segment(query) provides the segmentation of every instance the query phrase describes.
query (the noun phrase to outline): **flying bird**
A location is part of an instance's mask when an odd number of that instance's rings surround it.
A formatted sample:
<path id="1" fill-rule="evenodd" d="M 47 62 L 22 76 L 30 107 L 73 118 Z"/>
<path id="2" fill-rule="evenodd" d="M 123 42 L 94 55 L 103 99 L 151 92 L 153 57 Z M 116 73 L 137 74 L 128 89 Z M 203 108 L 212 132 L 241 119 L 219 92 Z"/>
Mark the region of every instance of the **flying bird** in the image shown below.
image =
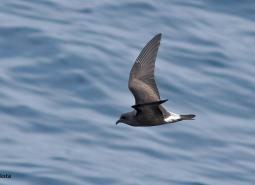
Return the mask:
<path id="1" fill-rule="evenodd" d="M 116 123 L 116 125 L 121 122 L 127 124 L 131 126 L 141 127 L 150 126 L 154 126 L 186 120 L 192 120 L 196 116 L 192 114 L 185 115 L 177 114 L 166 110 L 162 104 L 167 101 L 167 99 L 163 100 L 160 99 L 160 95 L 156 84 L 154 75 L 155 63 L 159 46 L 160 46 L 161 34 L 159 33 L 152 38 L 146 45 L 142 50 L 135 62 L 131 70 L 129 78 L 128 86 L 130 90 L 134 96 L 135 100 L 135 105 L 132 105 L 133 111 L 122 114 L 119 119 Z"/>

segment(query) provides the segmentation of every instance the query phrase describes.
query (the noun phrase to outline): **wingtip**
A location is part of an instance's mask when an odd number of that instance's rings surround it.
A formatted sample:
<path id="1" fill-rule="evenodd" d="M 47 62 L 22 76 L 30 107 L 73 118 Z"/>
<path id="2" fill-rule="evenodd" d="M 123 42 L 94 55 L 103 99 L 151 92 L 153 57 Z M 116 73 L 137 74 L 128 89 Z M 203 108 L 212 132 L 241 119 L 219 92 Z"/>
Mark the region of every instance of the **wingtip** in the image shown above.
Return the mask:
<path id="1" fill-rule="evenodd" d="M 167 99 L 161 100 L 162 104 L 163 103 L 167 101 L 169 100 Z"/>
<path id="2" fill-rule="evenodd" d="M 161 38 L 162 37 L 162 33 L 159 33 L 154 36 L 157 37 Z"/>

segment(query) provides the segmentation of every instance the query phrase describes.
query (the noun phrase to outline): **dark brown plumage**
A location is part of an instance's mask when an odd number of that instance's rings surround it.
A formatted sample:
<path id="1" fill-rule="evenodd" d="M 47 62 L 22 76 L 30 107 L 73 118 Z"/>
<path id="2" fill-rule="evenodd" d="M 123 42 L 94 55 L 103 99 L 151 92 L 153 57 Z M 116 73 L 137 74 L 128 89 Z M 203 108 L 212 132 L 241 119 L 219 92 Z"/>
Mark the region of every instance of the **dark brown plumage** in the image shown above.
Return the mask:
<path id="1" fill-rule="evenodd" d="M 161 34 L 157 34 L 154 38 L 149 41 L 143 49 L 137 58 L 131 70 L 129 78 L 129 82 L 128 85 L 130 90 L 133 94 L 134 95 L 136 104 L 141 104 L 151 102 L 159 101 L 160 99 L 159 91 L 158 91 L 154 77 L 155 62 L 156 60 L 158 50 L 160 43 L 161 38 Z"/>
<path id="2" fill-rule="evenodd" d="M 180 115 L 173 113 L 167 111 L 161 104 L 168 100 L 160 100 L 160 96 L 155 80 L 154 75 L 155 63 L 161 38 L 161 34 L 158 34 L 150 40 L 142 50 L 135 62 L 132 68 L 130 73 L 128 86 L 130 90 L 134 96 L 136 105 L 132 106 L 135 110 L 127 113 L 124 113 L 116 123 L 122 122 L 132 126 L 152 126 L 179 121 L 186 119 L 192 119 L 196 115 Z"/>

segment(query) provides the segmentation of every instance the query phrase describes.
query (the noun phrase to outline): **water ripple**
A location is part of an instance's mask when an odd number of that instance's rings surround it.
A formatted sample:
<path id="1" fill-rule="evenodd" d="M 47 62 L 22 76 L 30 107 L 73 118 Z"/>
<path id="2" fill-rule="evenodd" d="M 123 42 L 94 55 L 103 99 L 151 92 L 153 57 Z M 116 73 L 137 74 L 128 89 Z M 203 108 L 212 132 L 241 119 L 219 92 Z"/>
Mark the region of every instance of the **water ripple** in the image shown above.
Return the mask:
<path id="1" fill-rule="evenodd" d="M 119 184 L 127 185 L 136 184 L 174 184 L 178 185 L 241 184 L 253 184 L 254 166 L 252 162 L 255 151 L 253 139 L 255 131 L 254 120 L 255 110 L 254 61 L 252 57 L 255 51 L 254 40 L 254 2 L 232 2 L 225 0 L 221 3 L 213 1 L 162 1 L 158 2 L 141 0 L 137 1 L 101 1 L 87 2 L 79 0 L 75 1 L 3 1 L 0 10 L 0 59 L 0 110 L 1 126 L 0 145 L 1 171 L 7 172 L 13 175 L 13 179 L 0 179 L 6 184 Z M 145 43 L 155 34 L 160 31 L 163 35 L 156 66 L 156 79 L 162 98 L 169 98 L 165 105 L 170 111 L 182 113 L 193 113 L 197 115 L 195 121 L 150 128 L 134 128 L 122 124 L 114 125 L 120 113 L 131 110 L 134 100 L 127 86 L 128 76 L 132 65 Z"/>

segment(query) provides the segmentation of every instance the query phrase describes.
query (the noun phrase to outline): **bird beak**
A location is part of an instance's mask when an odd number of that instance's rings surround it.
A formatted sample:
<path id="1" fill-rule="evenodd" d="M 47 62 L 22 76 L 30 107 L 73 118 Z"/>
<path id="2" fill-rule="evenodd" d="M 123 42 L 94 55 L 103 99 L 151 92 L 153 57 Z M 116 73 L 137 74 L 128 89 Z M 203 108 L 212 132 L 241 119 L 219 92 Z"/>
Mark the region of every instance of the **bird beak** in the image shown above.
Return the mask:
<path id="1" fill-rule="evenodd" d="M 116 123 L 116 125 L 122 121 L 120 120 L 119 119 Z"/>

